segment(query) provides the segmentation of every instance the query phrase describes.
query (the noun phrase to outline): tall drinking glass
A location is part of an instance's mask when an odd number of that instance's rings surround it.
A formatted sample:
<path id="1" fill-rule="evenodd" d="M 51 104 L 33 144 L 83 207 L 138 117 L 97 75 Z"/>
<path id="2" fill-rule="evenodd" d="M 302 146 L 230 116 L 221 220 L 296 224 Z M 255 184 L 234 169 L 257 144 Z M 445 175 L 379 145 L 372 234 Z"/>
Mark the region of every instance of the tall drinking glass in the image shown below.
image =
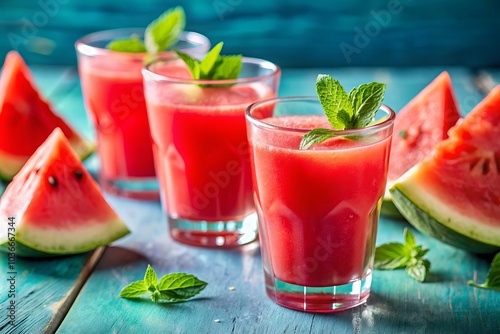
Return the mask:
<path id="1" fill-rule="evenodd" d="M 193 80 L 185 64 L 179 59 L 156 62 L 150 65 L 143 71 L 145 82 L 145 91 L 155 159 L 161 188 L 162 202 L 168 217 L 170 233 L 174 239 L 187 244 L 211 247 L 229 247 L 244 244 L 255 240 L 257 235 L 257 222 L 255 213 L 245 120 L 245 110 L 248 105 L 258 100 L 276 97 L 280 75 L 279 67 L 267 61 L 253 58 L 243 58 L 243 65 L 238 80 Z"/>
<path id="2" fill-rule="evenodd" d="M 104 190 L 110 193 L 140 199 L 158 199 L 159 195 L 151 144 L 150 133 L 146 109 L 141 71 L 147 60 L 147 53 L 131 53 L 112 51 L 105 47 L 113 40 L 127 38 L 133 35 L 144 36 L 144 29 L 130 28 L 97 32 L 84 37 L 75 43 L 84 100 L 88 114 L 94 125 L 97 134 L 98 152 L 101 164 L 100 182 Z M 202 35 L 191 32 L 183 32 L 177 44 L 172 48 L 196 56 L 204 54 L 210 47 L 209 40 Z M 174 57 L 174 52 L 163 52 L 161 58 Z"/>
<path id="3" fill-rule="evenodd" d="M 259 222 L 259 232 L 267 295 L 280 305 L 308 312 L 330 312 L 351 308 L 364 302 L 369 297 L 379 212 L 386 182 L 393 124 L 396 114 L 389 108 L 382 105 L 371 127 L 360 129 L 336 131 L 337 136 L 305 150 L 299 150 L 299 144 L 303 136 L 313 128 L 331 128 L 319 101 L 313 97 L 292 97 L 275 99 L 254 103 L 246 111 L 247 127 L 252 163 L 255 199 Z"/>

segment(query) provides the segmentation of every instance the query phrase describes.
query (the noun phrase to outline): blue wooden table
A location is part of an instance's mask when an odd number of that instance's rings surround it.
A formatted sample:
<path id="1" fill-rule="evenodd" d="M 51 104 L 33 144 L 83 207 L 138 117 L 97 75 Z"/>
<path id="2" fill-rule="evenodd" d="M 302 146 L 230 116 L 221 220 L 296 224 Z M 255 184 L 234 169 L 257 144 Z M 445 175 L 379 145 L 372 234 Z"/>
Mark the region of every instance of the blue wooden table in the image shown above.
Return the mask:
<path id="1" fill-rule="evenodd" d="M 29 260 L 18 258 L 16 262 L 16 326 L 12 328 L 6 317 L 9 300 L 7 296 L 7 256 L 0 253 L 0 333 L 281 333 L 500 333 L 500 293 L 472 288 L 466 284 L 469 279 L 484 281 L 489 267 L 489 260 L 443 244 L 414 231 L 418 241 L 431 250 L 428 256 L 432 263 L 431 275 L 426 283 L 421 284 L 409 278 L 404 271 L 375 271 L 371 296 L 366 304 L 348 311 L 327 315 L 303 313 L 280 307 L 265 296 L 262 268 L 258 242 L 233 250 L 213 250 L 184 246 L 173 241 L 167 233 L 166 222 L 159 203 L 136 201 L 107 195 L 109 201 L 131 229 L 131 234 L 111 245 L 86 254 L 50 260 Z M 388 83 L 385 103 L 398 110 L 445 68 L 348 68 L 290 69 L 284 68 L 280 96 L 314 94 L 314 81 L 319 72 L 333 75 L 349 88 L 364 82 L 375 80 Z M 201 294 L 189 302 L 177 304 L 154 304 L 147 299 L 127 300 L 117 297 L 121 288 L 130 282 L 142 278 L 147 264 L 151 264 L 160 275 L 180 271 L 194 274 L 210 284 Z M 67 119 L 89 137 L 94 135 L 85 114 L 76 68 L 70 67 L 34 67 L 34 75 L 43 91 Z M 500 71 L 485 69 L 472 72 L 467 68 L 448 68 L 454 84 L 462 114 L 469 112 L 492 86 L 500 82 Z M 381 217 L 377 244 L 392 241 L 401 241 L 403 229 L 409 225 L 405 222 Z M 94 174 L 98 169 L 98 161 L 94 158 L 86 164 Z"/>

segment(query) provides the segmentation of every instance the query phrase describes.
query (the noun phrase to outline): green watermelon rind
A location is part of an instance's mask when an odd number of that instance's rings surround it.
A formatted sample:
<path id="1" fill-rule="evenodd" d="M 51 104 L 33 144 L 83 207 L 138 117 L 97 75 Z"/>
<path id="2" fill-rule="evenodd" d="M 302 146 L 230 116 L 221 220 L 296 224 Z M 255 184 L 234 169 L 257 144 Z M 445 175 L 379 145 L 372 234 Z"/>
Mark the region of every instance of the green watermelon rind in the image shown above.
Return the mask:
<path id="1" fill-rule="evenodd" d="M 404 217 L 393 202 L 392 200 L 392 196 L 389 191 L 385 194 L 385 195 L 382 202 L 381 211 L 381 215 L 383 215 L 390 218 L 404 220 L 402 219 L 406 219 Z"/>
<path id="2" fill-rule="evenodd" d="M 435 238 L 443 242 L 458 248 L 475 253 L 483 253 L 488 254 L 500 251 L 500 244 L 496 245 L 488 242 L 482 241 L 466 235 L 462 232 L 457 231 L 446 224 L 451 222 L 454 217 L 452 212 L 446 212 L 429 209 L 425 205 L 421 205 L 417 199 L 412 197 L 410 189 L 413 185 L 405 184 L 404 180 L 395 183 L 390 190 L 395 205 L 411 225 L 421 232 L 427 235 Z M 407 174 L 412 172 L 410 171 L 401 178 L 404 179 Z"/>
<path id="3" fill-rule="evenodd" d="M 66 247 L 62 247 L 60 246 L 56 248 L 38 244 L 32 240 L 47 240 L 42 237 L 38 236 L 36 231 L 30 231 L 33 235 L 25 237 L 22 228 L 18 229 L 15 234 L 16 240 L 16 255 L 22 257 L 49 257 L 71 255 L 83 253 L 91 251 L 101 246 L 105 246 L 131 233 L 121 219 L 115 219 L 99 225 L 102 226 L 102 232 L 98 232 L 101 237 L 99 241 L 88 242 L 77 246 L 71 244 L 71 240 L 68 241 Z M 9 253 L 8 246 L 8 241 L 4 240 L 0 244 L 0 252 Z M 73 231 L 72 234 L 77 235 L 85 232 Z M 82 224 L 83 228 L 87 224 Z M 113 230 L 113 234 L 109 232 Z"/>
<path id="4" fill-rule="evenodd" d="M 13 165 L 17 164 L 21 166 L 19 168 L 13 167 L 17 171 L 14 173 L 5 173 L 0 167 L 0 181 L 8 183 L 13 180 L 13 178 L 19 171 L 22 167 L 26 161 L 24 161 L 25 159 L 20 163 L 11 157 L 7 158 L 0 153 L 0 166 Z M 81 161 L 84 161 L 90 157 L 95 151 L 95 145 L 85 139 L 81 139 L 79 143 L 79 147 L 86 148 L 82 151 L 78 149 L 78 155 Z M 70 141 L 73 147 L 76 147 L 74 143 L 74 139 Z"/>

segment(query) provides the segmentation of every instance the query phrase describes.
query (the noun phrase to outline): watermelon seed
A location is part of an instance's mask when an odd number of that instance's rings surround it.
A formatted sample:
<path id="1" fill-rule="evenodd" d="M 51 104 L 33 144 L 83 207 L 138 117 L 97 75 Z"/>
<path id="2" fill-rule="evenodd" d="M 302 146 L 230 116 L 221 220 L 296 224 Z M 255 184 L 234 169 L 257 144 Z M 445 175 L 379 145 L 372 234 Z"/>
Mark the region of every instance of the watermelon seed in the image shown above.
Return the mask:
<path id="1" fill-rule="evenodd" d="M 81 180 L 83 177 L 83 172 L 80 170 L 76 170 L 75 173 L 76 178 L 79 180 Z"/>
<path id="2" fill-rule="evenodd" d="M 489 172 L 489 160 L 485 160 L 483 163 L 482 169 L 482 173 L 483 175 L 487 175 Z"/>
<path id="3" fill-rule="evenodd" d="M 57 187 L 58 183 L 55 177 L 51 176 L 49 176 L 48 179 L 49 184 L 54 187 Z"/>
<path id="4" fill-rule="evenodd" d="M 398 136 L 402 138 L 402 139 L 406 139 L 407 135 L 407 131 L 405 129 L 401 130 L 398 134 Z"/>
<path id="5" fill-rule="evenodd" d="M 480 159 L 478 158 L 476 158 L 471 162 L 470 167 L 471 172 L 478 163 Z"/>

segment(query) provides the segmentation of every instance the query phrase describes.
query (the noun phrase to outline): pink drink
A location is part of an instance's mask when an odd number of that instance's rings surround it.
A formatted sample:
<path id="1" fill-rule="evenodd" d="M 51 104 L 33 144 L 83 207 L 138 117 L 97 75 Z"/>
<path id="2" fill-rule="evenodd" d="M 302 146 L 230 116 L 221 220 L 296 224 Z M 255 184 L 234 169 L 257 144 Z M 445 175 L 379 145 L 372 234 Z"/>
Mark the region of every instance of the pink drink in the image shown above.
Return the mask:
<path id="1" fill-rule="evenodd" d="M 239 224 L 255 212 L 253 197 L 251 171 L 250 165 L 244 112 L 248 105 L 258 100 L 275 97 L 277 84 L 275 79 L 268 82 L 254 81 L 227 86 L 201 87 L 193 82 L 183 62 L 175 61 L 156 70 L 155 73 L 165 78 L 176 78 L 162 81 L 146 79 L 146 94 L 153 146 L 162 195 L 163 204 L 169 216 L 171 235 L 179 241 L 204 246 L 231 246 L 242 244 L 242 232 L 230 228 Z M 186 222 L 193 224 L 187 231 L 179 226 Z M 224 237 L 224 244 L 217 244 L 216 237 Z M 212 231 L 210 226 L 215 226 Z"/>
<path id="2" fill-rule="evenodd" d="M 129 36 L 138 29 L 130 29 L 96 33 L 88 36 L 76 43 L 79 57 L 79 69 L 85 103 L 96 130 L 98 141 L 98 151 L 101 162 L 101 183 L 105 190 L 117 194 L 136 198 L 153 199 L 158 198 L 158 191 L 155 178 L 155 169 L 151 143 L 149 126 L 144 95 L 141 70 L 145 65 L 146 54 L 116 52 L 105 49 L 105 45 L 112 39 L 122 36 Z M 206 51 L 210 44 L 203 36 L 192 33 L 188 33 L 183 36 L 179 46 L 188 48 L 187 52 L 192 51 L 200 53 Z M 163 57 L 172 57 L 173 53 L 164 53 Z"/>
<path id="3" fill-rule="evenodd" d="M 379 131 L 373 131 L 368 135 L 361 130 L 354 130 L 351 137 L 341 136 L 326 141 L 307 150 L 298 150 L 301 138 L 310 128 L 332 128 L 324 115 L 298 115 L 267 118 L 261 116 L 257 117 L 263 123 L 250 122 L 249 135 L 254 171 L 254 184 L 257 210 L 259 214 L 261 245 L 268 295 L 278 303 L 288 307 L 309 311 L 325 312 L 352 307 L 364 301 L 368 297 L 380 204 L 385 188 L 391 139 L 392 123 Z M 252 113 L 268 114 L 272 105 L 264 103 Z M 264 123 L 273 129 L 258 126 Z"/>

